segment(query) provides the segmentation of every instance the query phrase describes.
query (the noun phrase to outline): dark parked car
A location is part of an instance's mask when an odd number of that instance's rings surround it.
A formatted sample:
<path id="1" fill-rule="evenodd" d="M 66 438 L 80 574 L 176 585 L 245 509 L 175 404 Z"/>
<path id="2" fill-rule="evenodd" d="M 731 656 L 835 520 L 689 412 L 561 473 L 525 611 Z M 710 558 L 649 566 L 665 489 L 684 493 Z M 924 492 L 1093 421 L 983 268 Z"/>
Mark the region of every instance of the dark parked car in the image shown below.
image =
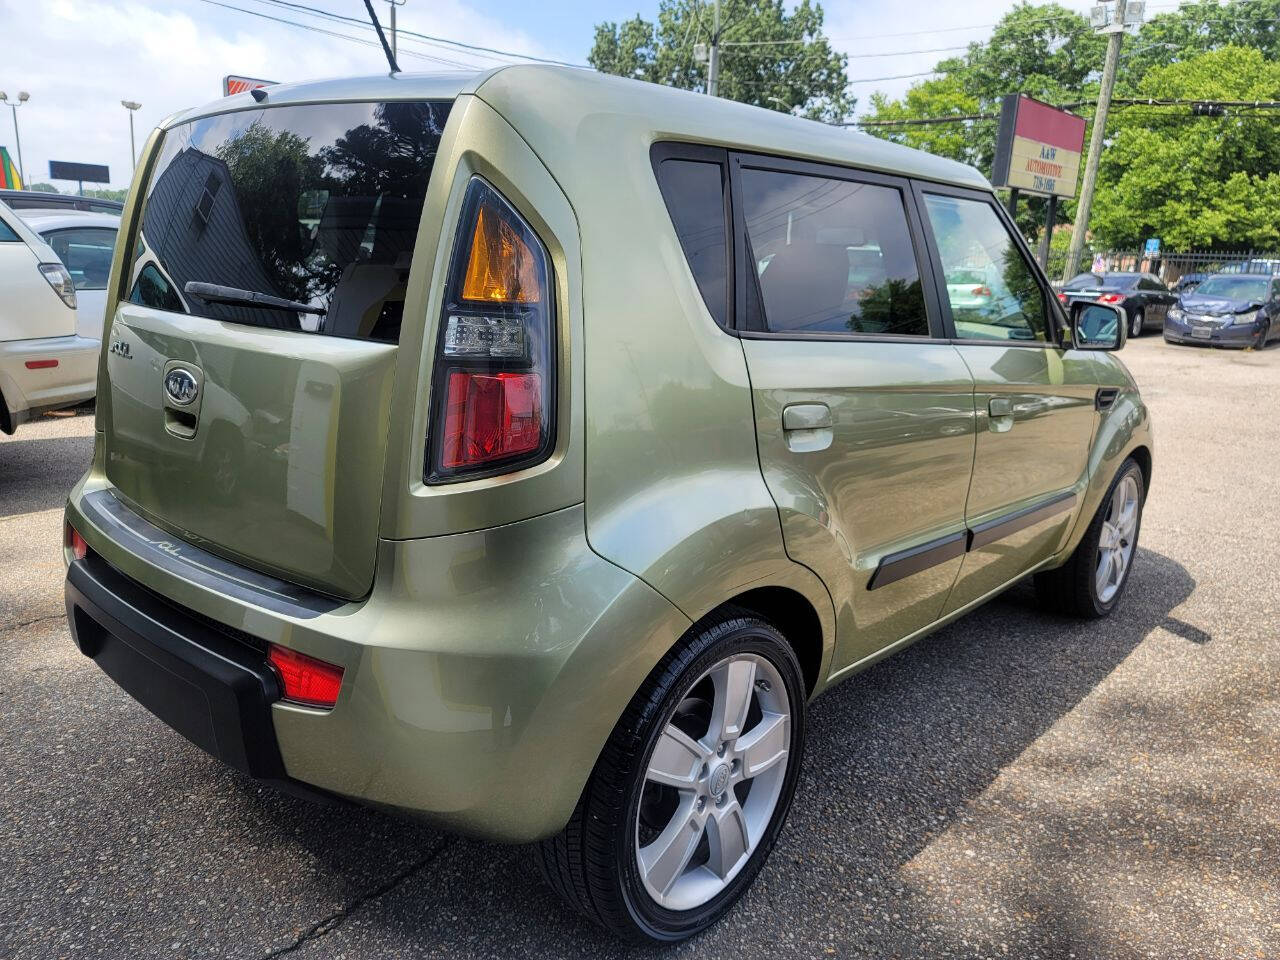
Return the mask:
<path id="1" fill-rule="evenodd" d="M 1173 285 L 1171 289 L 1174 293 L 1180 295 L 1192 292 L 1200 284 L 1212 274 L 1207 273 L 1188 273 L 1182 275 Z"/>
<path id="2" fill-rule="evenodd" d="M 1058 298 L 1068 308 L 1076 301 L 1093 301 L 1120 307 L 1124 310 L 1128 326 L 1128 337 L 1139 337 L 1145 329 L 1159 329 L 1163 327 L 1167 310 L 1176 303 L 1177 298 L 1161 280 L 1153 274 L 1133 272 L 1093 273 L 1081 273 L 1065 284 Z"/>
<path id="3" fill-rule="evenodd" d="M 1224 273 L 1208 277 L 1193 292 L 1181 295 L 1178 305 L 1170 309 L 1164 327 L 1164 337 L 1168 342 L 1264 348 L 1269 341 L 1280 337 L 1280 278 L 1257 274 Z"/>
<path id="4" fill-rule="evenodd" d="M 27 209 L 80 210 L 98 213 L 122 214 L 124 204 L 115 200 L 45 192 L 46 191 L 0 189 L 0 199 L 16 211 Z"/>

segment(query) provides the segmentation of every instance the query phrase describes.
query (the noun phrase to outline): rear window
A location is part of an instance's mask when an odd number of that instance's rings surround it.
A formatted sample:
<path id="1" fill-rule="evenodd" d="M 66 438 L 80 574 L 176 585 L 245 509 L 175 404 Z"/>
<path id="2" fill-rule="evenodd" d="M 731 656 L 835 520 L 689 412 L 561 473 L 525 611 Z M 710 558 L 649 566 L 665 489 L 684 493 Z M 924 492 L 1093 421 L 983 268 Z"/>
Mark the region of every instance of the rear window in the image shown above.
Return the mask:
<path id="1" fill-rule="evenodd" d="M 395 102 L 266 107 L 203 118 L 168 130 L 147 188 L 130 299 L 142 305 L 260 327 L 387 342 L 398 342 L 406 284 L 426 190 L 450 105 L 446 102 Z M 249 306 L 235 301 L 250 293 L 276 298 L 307 309 Z"/>
<path id="2" fill-rule="evenodd" d="M 0 243 L 9 242 L 20 242 L 20 238 L 16 232 L 2 219 L 0 219 Z"/>
<path id="3" fill-rule="evenodd" d="M 86 227 L 49 231 L 43 235 L 70 273 L 76 290 L 103 290 L 107 286 L 117 231 L 109 228 Z"/>

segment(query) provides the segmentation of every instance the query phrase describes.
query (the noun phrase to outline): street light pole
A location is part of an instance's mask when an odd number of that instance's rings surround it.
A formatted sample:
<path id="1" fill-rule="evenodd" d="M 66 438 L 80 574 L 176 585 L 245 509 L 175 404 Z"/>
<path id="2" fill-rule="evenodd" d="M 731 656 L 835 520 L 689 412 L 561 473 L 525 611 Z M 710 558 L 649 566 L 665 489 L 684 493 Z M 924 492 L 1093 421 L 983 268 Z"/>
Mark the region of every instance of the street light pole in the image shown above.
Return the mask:
<path id="1" fill-rule="evenodd" d="M 397 30 L 397 7 L 403 4 L 407 0 L 388 0 L 390 8 L 389 22 L 390 38 L 390 42 L 393 58 L 398 61 Z"/>
<path id="2" fill-rule="evenodd" d="M 707 93 L 712 96 L 718 96 L 720 21 L 720 5 L 719 0 L 714 0 L 713 31 L 709 54 L 709 65 Z"/>
<path id="3" fill-rule="evenodd" d="M 134 111 L 140 109 L 141 104 L 134 101 L 122 100 L 121 104 L 128 112 L 129 118 L 130 138 L 131 158 L 132 168 L 136 171 L 136 155 L 134 125 Z"/>
<path id="4" fill-rule="evenodd" d="M 26 91 L 20 91 L 17 98 L 17 102 L 10 101 L 6 93 L 0 90 L 0 102 L 8 103 L 11 109 L 14 131 L 15 145 L 18 155 L 19 175 L 25 189 L 27 185 L 21 147 L 19 128 L 16 113 L 18 107 L 25 104 L 30 98 L 30 94 Z"/>
<path id="5" fill-rule="evenodd" d="M 1064 284 L 1076 275 L 1089 222 L 1101 151 L 1105 135 L 1105 126 L 1114 87 L 1121 46 L 1124 34 L 1126 0 L 1115 0 L 1114 18 L 1102 29 L 1109 33 L 1107 50 L 1079 200 L 1063 275 Z"/>

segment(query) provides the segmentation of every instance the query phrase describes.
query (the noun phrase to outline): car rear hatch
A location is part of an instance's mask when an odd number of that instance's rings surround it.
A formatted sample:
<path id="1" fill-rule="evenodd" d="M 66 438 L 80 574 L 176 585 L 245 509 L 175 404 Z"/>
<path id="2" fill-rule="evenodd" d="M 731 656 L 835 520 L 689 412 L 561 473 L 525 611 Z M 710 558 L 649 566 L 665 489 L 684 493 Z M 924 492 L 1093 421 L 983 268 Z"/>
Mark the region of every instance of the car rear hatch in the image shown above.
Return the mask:
<path id="1" fill-rule="evenodd" d="M 234 561 L 339 597 L 354 599 L 366 595 L 372 583 L 393 381 L 408 279 L 425 193 L 450 106 L 449 101 L 270 105 L 203 117 L 167 129 L 148 175 L 128 279 L 128 297 L 116 311 L 107 347 L 104 427 L 107 476 L 118 498 L 161 528 Z"/>

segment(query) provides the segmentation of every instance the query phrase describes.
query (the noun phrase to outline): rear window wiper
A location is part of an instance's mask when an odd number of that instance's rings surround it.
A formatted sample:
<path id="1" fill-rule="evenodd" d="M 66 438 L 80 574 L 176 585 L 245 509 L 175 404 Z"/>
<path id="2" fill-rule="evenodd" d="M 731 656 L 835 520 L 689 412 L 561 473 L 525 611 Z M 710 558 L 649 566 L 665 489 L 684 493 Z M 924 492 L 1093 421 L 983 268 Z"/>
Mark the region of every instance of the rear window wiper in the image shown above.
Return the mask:
<path id="1" fill-rule="evenodd" d="M 248 290 L 215 284 L 193 281 L 188 281 L 183 288 L 185 293 L 208 303 L 249 306 L 270 309 L 277 309 L 295 312 L 323 315 L 327 314 L 326 308 L 314 306 L 303 302 L 286 299 Z"/>

